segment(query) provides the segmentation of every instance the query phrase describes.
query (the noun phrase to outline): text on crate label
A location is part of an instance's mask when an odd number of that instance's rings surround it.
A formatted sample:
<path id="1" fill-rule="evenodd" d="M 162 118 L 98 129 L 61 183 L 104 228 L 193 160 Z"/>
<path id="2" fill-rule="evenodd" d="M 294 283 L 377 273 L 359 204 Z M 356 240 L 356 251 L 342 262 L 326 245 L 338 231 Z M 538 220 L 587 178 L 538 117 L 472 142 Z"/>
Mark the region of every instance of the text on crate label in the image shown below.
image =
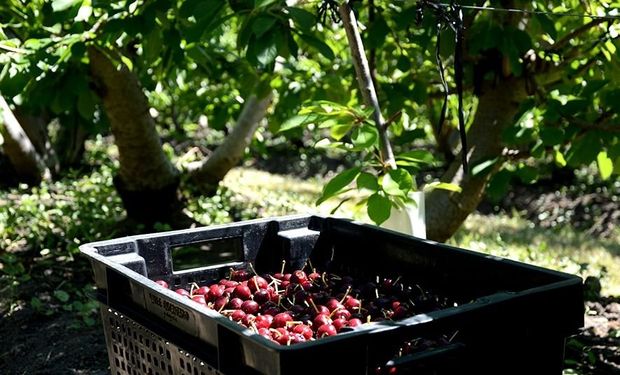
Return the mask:
<path id="1" fill-rule="evenodd" d="M 174 317 L 189 321 L 190 317 L 189 312 L 182 308 L 166 300 L 164 300 L 158 296 L 150 293 L 149 294 L 149 298 L 151 303 L 164 309 L 167 316 Z"/>

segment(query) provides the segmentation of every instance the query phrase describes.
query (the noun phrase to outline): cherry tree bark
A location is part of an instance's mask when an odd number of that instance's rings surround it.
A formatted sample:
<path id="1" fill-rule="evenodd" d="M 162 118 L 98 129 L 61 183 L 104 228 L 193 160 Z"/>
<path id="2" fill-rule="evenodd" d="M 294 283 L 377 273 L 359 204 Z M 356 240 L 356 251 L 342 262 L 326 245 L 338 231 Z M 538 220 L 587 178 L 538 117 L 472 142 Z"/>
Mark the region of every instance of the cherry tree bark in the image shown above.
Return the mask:
<path id="1" fill-rule="evenodd" d="M 178 172 L 167 158 L 162 149 L 162 145 L 153 120 L 149 113 L 148 102 L 136 75 L 123 64 L 114 64 L 106 52 L 91 46 L 88 51 L 91 73 L 97 86 L 97 92 L 103 103 L 119 153 L 119 170 L 114 182 L 123 202 L 129 217 L 144 223 L 152 223 L 158 221 L 167 221 L 179 208 L 177 189 L 179 182 Z"/>
<path id="2" fill-rule="evenodd" d="M 4 140 L 3 150 L 11 162 L 20 179 L 29 184 L 37 184 L 43 179 L 49 177 L 49 171 L 46 167 L 44 161 L 38 153 L 34 145 L 19 121 L 4 98 L 0 94 L 0 118 L 3 123 L 1 127 Z"/>
<path id="3" fill-rule="evenodd" d="M 246 147 L 249 145 L 257 129 L 264 118 L 273 98 L 273 94 L 269 93 L 264 98 L 259 98 L 255 95 L 250 96 L 246 101 L 234 127 L 223 143 L 218 147 L 208 159 L 192 164 L 188 168 L 191 180 L 198 188 L 198 189 L 206 194 L 214 194 L 220 181 L 224 178 L 228 171 L 234 167 L 240 162 L 244 155 Z"/>
<path id="4" fill-rule="evenodd" d="M 504 148 L 501 138 L 503 130 L 513 124 L 521 102 L 527 98 L 525 83 L 522 79 L 509 79 L 494 87 L 487 88 L 479 97 L 479 102 L 474 120 L 468 132 L 469 154 L 470 165 L 474 166 L 482 161 L 500 157 Z M 426 206 L 427 238 L 443 242 L 453 235 L 470 213 L 474 211 L 482 199 L 486 186 L 494 171 L 481 175 L 475 176 L 463 173 L 463 169 L 460 157 L 456 157 L 450 164 L 447 170 L 441 178 L 442 182 L 448 182 L 461 186 L 461 193 L 437 189 L 428 194 L 425 202 Z"/>

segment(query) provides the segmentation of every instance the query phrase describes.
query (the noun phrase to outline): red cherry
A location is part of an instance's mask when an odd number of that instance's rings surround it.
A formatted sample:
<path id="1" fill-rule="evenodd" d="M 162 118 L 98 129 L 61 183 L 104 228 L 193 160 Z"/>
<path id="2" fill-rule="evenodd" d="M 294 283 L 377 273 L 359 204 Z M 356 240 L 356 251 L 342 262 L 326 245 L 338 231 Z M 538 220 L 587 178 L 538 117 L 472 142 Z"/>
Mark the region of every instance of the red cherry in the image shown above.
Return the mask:
<path id="1" fill-rule="evenodd" d="M 320 314 L 324 314 L 329 315 L 331 312 L 326 306 L 322 305 L 318 305 L 317 304 L 316 309 L 314 312 L 315 316 Z"/>
<path id="2" fill-rule="evenodd" d="M 236 286 L 232 294 L 233 296 L 241 299 L 244 300 L 250 299 L 251 295 L 252 295 L 251 291 L 249 287 L 244 285 L 240 285 Z"/>
<path id="3" fill-rule="evenodd" d="M 313 281 L 320 278 L 321 276 L 320 274 L 316 272 L 313 272 L 308 275 L 308 278 Z"/>
<path id="4" fill-rule="evenodd" d="M 406 306 L 402 305 L 399 305 L 394 311 L 393 316 L 392 314 L 392 319 L 402 319 L 408 316 L 409 311 Z"/>
<path id="5" fill-rule="evenodd" d="M 201 286 L 203 287 L 197 288 L 198 289 L 194 290 L 193 295 L 201 295 L 206 296 L 208 293 L 210 289 L 206 286 Z"/>
<path id="6" fill-rule="evenodd" d="M 361 320 L 357 318 L 353 318 L 349 320 L 348 321 L 348 326 L 351 327 L 358 327 L 362 325 L 363 324 Z"/>
<path id="7" fill-rule="evenodd" d="M 345 308 L 349 309 L 350 310 L 357 310 L 361 307 L 361 303 L 358 299 L 351 297 L 346 300 L 344 304 Z"/>
<path id="8" fill-rule="evenodd" d="M 221 281 L 220 279 L 219 285 L 221 285 L 225 287 L 225 288 L 232 287 L 234 287 L 233 288 L 239 284 L 237 281 L 235 281 L 227 279 L 222 279 Z"/>
<path id="9" fill-rule="evenodd" d="M 206 301 L 203 295 L 196 295 L 192 297 L 192 300 L 203 305 L 206 305 Z"/>
<path id="10" fill-rule="evenodd" d="M 217 311 L 221 311 L 228 303 L 229 301 L 228 297 L 223 296 L 221 297 L 220 297 L 215 300 L 213 308 Z"/>
<path id="11" fill-rule="evenodd" d="M 346 320 L 348 320 L 350 319 L 352 315 L 350 311 L 346 309 L 341 309 L 334 312 L 333 312 L 332 316 L 335 318 L 342 318 Z"/>
<path id="12" fill-rule="evenodd" d="M 253 277 L 249 279 L 247 284 L 251 291 L 254 292 L 261 289 L 267 289 L 268 285 L 267 281 L 263 278 L 259 276 L 253 276 Z"/>
<path id="13" fill-rule="evenodd" d="M 327 304 L 327 308 L 332 312 L 332 311 L 344 308 L 344 307 L 337 299 L 333 298 L 329 300 L 328 299 L 326 306 Z"/>
<path id="14" fill-rule="evenodd" d="M 244 326 L 249 327 L 253 326 L 252 325 L 256 320 L 256 316 L 252 314 L 247 314 L 242 318 L 241 322 Z"/>
<path id="15" fill-rule="evenodd" d="M 241 308 L 245 313 L 252 314 L 257 314 L 259 311 L 259 304 L 255 301 L 251 300 L 247 300 L 242 303 Z"/>
<path id="16" fill-rule="evenodd" d="M 270 295 L 269 291 L 265 289 L 261 289 L 261 290 L 256 291 L 253 298 L 257 303 L 262 304 L 270 300 Z"/>
<path id="17" fill-rule="evenodd" d="M 154 282 L 161 286 L 168 289 L 169 287 L 168 283 L 166 281 L 162 280 L 157 280 Z"/>
<path id="18" fill-rule="evenodd" d="M 235 310 L 231 313 L 230 317 L 233 319 L 231 320 L 238 322 L 245 318 L 246 314 L 247 313 L 242 310 Z"/>
<path id="19" fill-rule="evenodd" d="M 175 292 L 181 296 L 190 297 L 190 293 L 187 290 L 183 289 L 176 289 Z"/>
<path id="20" fill-rule="evenodd" d="M 304 342 L 308 341 L 307 340 L 304 335 L 297 333 L 293 333 L 289 335 L 290 337 L 290 343 L 292 344 L 296 344 Z"/>
<path id="21" fill-rule="evenodd" d="M 308 340 L 312 338 L 314 333 L 311 328 L 307 325 L 303 324 L 299 324 L 294 326 L 293 331 L 294 333 L 301 334 Z"/>
<path id="22" fill-rule="evenodd" d="M 209 290 L 207 295 L 209 300 L 214 300 L 220 297 L 224 294 L 225 288 L 224 286 L 218 285 L 216 284 L 209 287 Z"/>
<path id="23" fill-rule="evenodd" d="M 242 300 L 239 298 L 232 298 L 227 305 L 227 308 L 230 309 L 241 309 L 242 303 L 243 305 L 243 300 Z"/>
<path id="24" fill-rule="evenodd" d="M 336 335 L 337 333 L 336 329 L 333 325 L 329 324 L 325 324 L 321 326 L 320 326 L 317 331 L 317 338 L 321 338 L 323 337 Z"/>
<path id="25" fill-rule="evenodd" d="M 282 278 L 282 280 L 286 281 L 290 281 L 292 276 L 292 274 L 290 273 L 285 273 Z"/>
<path id="26" fill-rule="evenodd" d="M 291 282 L 299 284 L 304 282 L 307 281 L 307 277 L 304 271 L 300 270 L 296 270 L 298 271 L 294 271 L 290 277 L 290 280 Z"/>
<path id="27" fill-rule="evenodd" d="M 289 313 L 283 312 L 285 313 L 280 313 L 274 316 L 272 324 L 272 327 L 277 328 L 281 327 L 285 327 L 287 323 L 293 321 L 293 319 Z"/>
<path id="28" fill-rule="evenodd" d="M 272 337 L 271 331 L 267 328 L 259 328 L 258 330 L 258 334 L 270 340 L 274 339 Z"/>
<path id="29" fill-rule="evenodd" d="M 234 270 L 232 271 L 231 272 L 231 279 L 235 281 L 243 281 L 248 279 L 249 277 L 249 273 L 245 270 Z"/>
<path id="30" fill-rule="evenodd" d="M 337 332 L 340 332 L 342 328 L 346 327 L 348 324 L 347 320 L 346 320 L 343 318 L 338 318 L 333 320 L 332 324 L 335 328 Z"/>
<path id="31" fill-rule="evenodd" d="M 289 337 L 289 332 L 284 328 L 277 328 L 273 330 L 272 331 L 272 336 L 275 341 L 282 345 L 287 345 L 289 341 L 290 335 Z"/>
<path id="32" fill-rule="evenodd" d="M 274 319 L 272 315 L 266 314 L 262 315 L 258 315 L 255 320 L 254 323 L 255 324 L 257 328 L 270 328 Z"/>
<path id="33" fill-rule="evenodd" d="M 313 327 L 318 328 L 316 327 L 320 327 L 324 325 L 330 325 L 332 322 L 331 318 L 326 314 L 318 314 L 313 320 Z"/>

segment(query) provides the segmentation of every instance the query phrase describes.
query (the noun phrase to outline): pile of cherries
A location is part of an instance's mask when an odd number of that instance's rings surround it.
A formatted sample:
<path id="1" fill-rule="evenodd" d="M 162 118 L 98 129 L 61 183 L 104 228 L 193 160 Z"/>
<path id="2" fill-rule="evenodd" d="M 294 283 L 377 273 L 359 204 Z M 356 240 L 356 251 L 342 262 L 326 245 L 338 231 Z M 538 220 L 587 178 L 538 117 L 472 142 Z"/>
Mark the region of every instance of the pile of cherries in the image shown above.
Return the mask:
<path id="1" fill-rule="evenodd" d="M 309 274 L 300 269 L 289 273 L 264 274 L 260 276 L 252 270 L 231 270 L 229 277 L 211 285 L 200 286 L 193 283 L 189 289 L 178 288 L 175 292 L 192 300 L 208 309 L 212 309 L 268 339 L 283 345 L 290 345 L 335 335 L 340 332 L 352 330 L 364 324 L 385 320 L 399 320 L 423 312 L 439 309 L 446 306 L 448 302 L 422 290 L 418 285 L 407 286 L 400 279 L 382 278 L 378 277 L 373 281 L 359 282 L 348 276 L 344 276 L 313 270 Z M 156 280 L 158 284 L 168 288 L 168 284 L 162 280 Z"/>

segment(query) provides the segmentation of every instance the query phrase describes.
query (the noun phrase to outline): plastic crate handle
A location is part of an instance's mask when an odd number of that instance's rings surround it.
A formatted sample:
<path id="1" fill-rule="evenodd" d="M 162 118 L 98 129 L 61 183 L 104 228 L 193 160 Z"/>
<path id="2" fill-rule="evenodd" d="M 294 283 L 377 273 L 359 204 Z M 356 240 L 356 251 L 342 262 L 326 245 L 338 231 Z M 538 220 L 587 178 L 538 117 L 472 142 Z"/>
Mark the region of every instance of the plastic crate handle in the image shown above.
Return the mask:
<path id="1" fill-rule="evenodd" d="M 444 366 L 457 367 L 462 361 L 465 345 L 461 343 L 453 343 L 439 348 L 430 349 L 415 353 L 407 354 L 389 361 L 384 365 L 387 367 L 396 367 L 398 370 L 398 374 L 420 374 L 419 370 L 428 369 L 436 369 L 438 364 Z"/>

